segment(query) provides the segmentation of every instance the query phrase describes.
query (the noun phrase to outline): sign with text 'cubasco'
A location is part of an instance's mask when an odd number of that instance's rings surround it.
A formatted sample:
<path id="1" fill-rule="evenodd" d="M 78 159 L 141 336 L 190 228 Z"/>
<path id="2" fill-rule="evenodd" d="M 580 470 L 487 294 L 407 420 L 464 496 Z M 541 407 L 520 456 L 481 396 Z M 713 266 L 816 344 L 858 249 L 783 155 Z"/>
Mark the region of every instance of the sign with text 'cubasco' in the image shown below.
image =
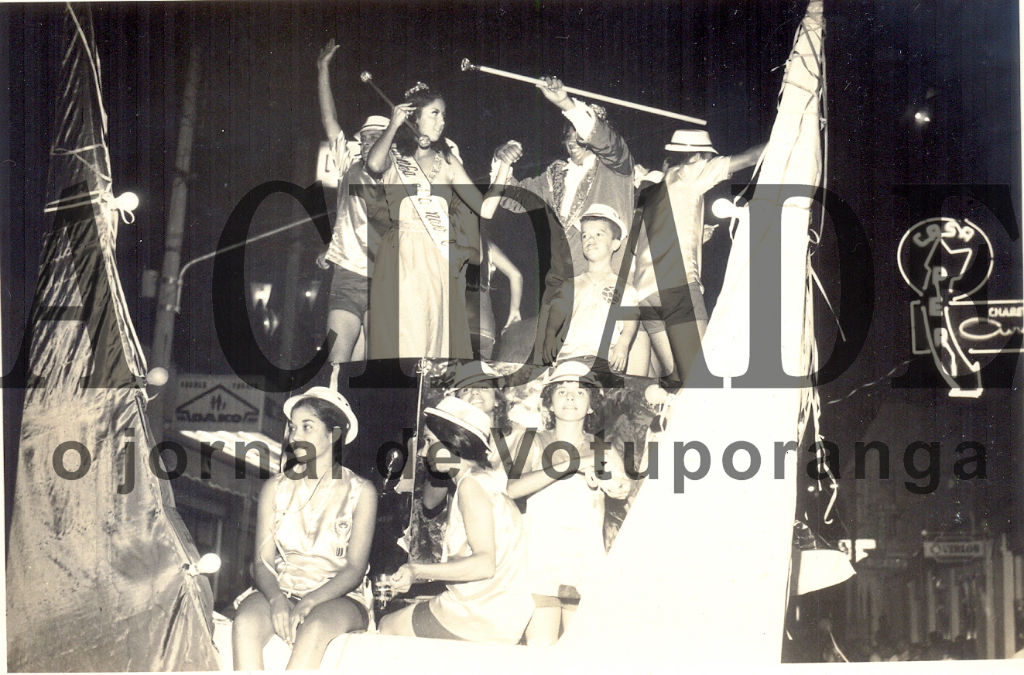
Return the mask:
<path id="1" fill-rule="evenodd" d="M 924 556 L 941 562 L 945 561 L 949 562 L 984 557 L 985 553 L 983 540 L 968 540 L 966 541 L 924 541 Z"/>
<path id="2" fill-rule="evenodd" d="M 174 418 L 174 430 L 239 431 L 260 432 L 262 411 L 264 403 L 264 392 L 250 386 L 234 376 L 184 375 L 178 376 Z"/>

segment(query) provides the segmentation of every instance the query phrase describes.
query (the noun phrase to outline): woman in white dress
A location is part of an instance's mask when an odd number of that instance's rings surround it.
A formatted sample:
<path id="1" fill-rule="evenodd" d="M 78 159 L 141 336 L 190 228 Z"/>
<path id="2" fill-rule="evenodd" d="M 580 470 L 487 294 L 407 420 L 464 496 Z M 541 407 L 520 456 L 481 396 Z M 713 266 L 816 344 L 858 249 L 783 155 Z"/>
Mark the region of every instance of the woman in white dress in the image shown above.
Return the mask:
<path id="1" fill-rule="evenodd" d="M 499 192 L 486 201 L 468 176 L 452 144 L 443 135 L 447 110 L 442 96 L 420 82 L 406 93 L 404 102 L 394 107 L 390 124 L 368 153 L 366 167 L 371 175 L 381 175 L 393 227 L 383 235 L 378 250 L 371 287 L 369 353 L 371 359 L 410 358 L 473 358 L 464 292 L 465 266 L 480 263 L 479 227 L 475 218 L 449 219 L 449 203 L 453 190 L 471 209 L 485 219 L 491 217 L 498 206 Z M 509 164 L 503 164 L 495 183 L 503 182 L 508 173 Z M 405 124 L 408 119 L 417 130 L 418 138 Z"/>

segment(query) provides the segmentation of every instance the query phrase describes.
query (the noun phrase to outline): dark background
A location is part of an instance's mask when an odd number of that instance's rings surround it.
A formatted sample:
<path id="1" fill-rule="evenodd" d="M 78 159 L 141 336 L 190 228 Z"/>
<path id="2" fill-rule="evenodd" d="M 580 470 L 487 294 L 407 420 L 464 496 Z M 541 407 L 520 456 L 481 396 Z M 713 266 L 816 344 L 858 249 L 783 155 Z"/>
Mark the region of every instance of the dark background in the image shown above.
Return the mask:
<path id="1" fill-rule="evenodd" d="M 155 302 L 139 295 L 143 269 L 160 269 L 182 96 L 191 40 L 202 49 L 202 72 L 182 262 L 214 250 L 231 209 L 249 190 L 271 179 L 312 184 L 317 146 L 324 137 L 316 96 L 316 56 L 330 37 L 342 44 L 331 66 L 332 83 L 342 129 L 352 135 L 368 114 L 387 114 L 386 108 L 357 77 L 364 68 L 394 100 L 419 79 L 444 93 L 448 110 L 447 136 L 457 143 L 470 176 L 485 177 L 493 147 L 512 138 L 527 149 L 516 175 L 533 175 L 560 155 L 561 116 L 530 85 L 459 69 L 460 59 L 532 76 L 557 75 L 568 85 L 707 119 L 716 148 L 725 155 L 768 140 L 787 57 L 805 2 L 530 2 L 432 3 L 125 3 L 92 5 L 107 107 L 114 192 L 135 191 L 141 198 L 134 225 L 121 224 L 118 255 L 121 278 L 140 340 L 151 342 Z M 892 193 L 894 184 L 1010 184 L 1018 227 L 1021 208 L 1018 4 L 1011 1 L 844 2 L 826 1 L 827 125 L 827 187 L 852 206 L 869 240 L 874 267 L 874 313 L 865 344 L 852 368 L 819 389 L 823 402 L 822 432 L 846 451 L 867 435 L 941 442 L 946 459 L 960 440 L 978 440 L 989 449 L 988 481 L 976 481 L 966 502 L 962 486 L 911 501 L 933 528 L 966 527 L 965 503 L 972 519 L 998 533 L 1021 521 L 1019 492 L 1012 492 L 1013 454 L 1020 451 L 1019 430 L 1011 424 L 1011 412 L 1022 404 L 1016 390 L 989 389 L 980 400 L 951 399 L 943 389 L 893 389 L 890 374 L 903 372 L 910 355 L 909 303 L 915 297 L 897 272 L 896 248 L 902 234 L 922 217 Z M 5 135 L 0 181 L 3 359 L 9 365 L 17 353 L 34 289 L 42 232 L 50 223 L 43 210 L 59 61 L 62 5 L 0 5 L 0 32 L 9 42 L 0 57 L 0 114 Z M 183 372 L 229 373 L 213 324 L 218 301 L 210 263 L 201 263 L 187 273 L 174 340 L 174 363 Z M 992 299 L 1021 298 L 1021 248 L 982 207 L 953 200 L 943 215 L 972 215 L 993 240 L 996 268 L 987 288 Z M 641 164 L 657 168 L 672 131 L 686 124 L 609 105 L 609 114 Z M 503 215 L 495 219 L 490 233 L 528 278 L 522 314 L 537 314 L 536 252 L 528 222 Z M 294 352 L 276 355 L 269 337 L 266 350 L 283 366 L 308 361 L 322 338 L 325 306 L 322 302 L 298 314 Z M 281 286 L 286 236 L 252 244 L 247 255 L 247 277 Z M 840 290 L 835 239 L 828 226 L 813 259 L 829 298 L 836 304 Z M 9 492 L 14 471 L 21 393 L 5 390 L 5 464 Z M 729 246 L 722 227 L 705 249 L 705 280 L 713 307 Z M 280 195 L 263 203 L 250 232 L 257 235 L 295 217 L 291 200 Z M 301 283 L 330 280 L 312 264 L 321 247 L 312 227 L 298 228 L 304 258 Z M 816 307 L 822 362 L 836 338 L 835 320 L 819 296 Z M 841 498 L 832 537 L 848 536 L 849 505 Z M 495 305 L 499 328 L 508 305 L 501 279 Z M 902 447 L 893 445 L 894 478 L 902 482 Z M 932 122 L 922 126 L 912 116 L 927 104 Z M 720 185 L 707 202 L 729 191 Z"/>

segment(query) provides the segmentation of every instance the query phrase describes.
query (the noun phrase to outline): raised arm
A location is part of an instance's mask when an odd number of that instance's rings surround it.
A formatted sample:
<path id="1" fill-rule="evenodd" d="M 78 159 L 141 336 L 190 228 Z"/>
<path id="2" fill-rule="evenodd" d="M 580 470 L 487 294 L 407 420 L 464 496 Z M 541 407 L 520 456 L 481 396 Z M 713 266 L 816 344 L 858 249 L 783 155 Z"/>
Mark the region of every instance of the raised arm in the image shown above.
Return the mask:
<path id="1" fill-rule="evenodd" d="M 493 242 L 488 241 L 488 250 L 489 256 L 496 269 L 508 278 L 510 287 L 510 303 L 508 317 L 503 330 L 513 323 L 521 319 L 521 302 L 523 286 L 523 278 L 521 272 Z"/>
<path id="2" fill-rule="evenodd" d="M 329 66 L 334 54 L 339 47 L 332 38 L 322 50 L 317 60 L 318 76 L 318 95 L 322 122 L 327 136 L 330 141 L 334 142 L 337 138 L 341 131 L 337 118 L 335 104 L 331 90 L 329 74 Z"/>
<path id="3" fill-rule="evenodd" d="M 600 162 L 616 173 L 623 175 L 632 175 L 634 163 L 627 145 L 622 137 L 608 125 L 606 121 L 599 118 L 592 108 L 570 98 L 563 88 L 561 81 L 556 78 L 541 78 L 546 84 L 537 86 L 544 96 L 560 109 L 576 130 L 580 144 L 586 146 L 594 152 Z"/>
<path id="4" fill-rule="evenodd" d="M 452 156 L 450 161 L 452 170 L 452 187 L 462 200 L 476 213 L 483 219 L 489 219 L 493 217 L 499 203 L 501 191 L 509 178 L 510 166 L 508 162 L 500 161 L 496 174 L 486 195 L 482 194 L 469 177 L 458 157 Z"/>
<path id="5" fill-rule="evenodd" d="M 393 108 L 389 125 L 375 143 L 371 149 L 366 160 L 366 168 L 370 173 L 379 175 L 384 173 L 390 165 L 389 151 L 393 143 L 396 132 L 416 108 L 413 104 L 403 103 Z"/>
<path id="6" fill-rule="evenodd" d="M 760 144 L 740 153 L 730 156 L 729 174 L 734 173 L 754 165 L 758 160 L 767 144 Z"/>

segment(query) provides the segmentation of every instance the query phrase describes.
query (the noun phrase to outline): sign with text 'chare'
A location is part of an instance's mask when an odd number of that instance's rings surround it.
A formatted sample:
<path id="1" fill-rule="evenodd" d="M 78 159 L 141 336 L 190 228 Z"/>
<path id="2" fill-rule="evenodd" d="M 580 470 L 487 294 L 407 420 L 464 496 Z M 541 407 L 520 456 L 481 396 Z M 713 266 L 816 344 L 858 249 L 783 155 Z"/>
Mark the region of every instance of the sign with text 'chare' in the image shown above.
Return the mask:
<path id="1" fill-rule="evenodd" d="M 174 420 L 174 430 L 239 431 L 260 432 L 265 393 L 247 384 L 234 376 L 215 376 L 182 374 L 177 380 Z"/>

